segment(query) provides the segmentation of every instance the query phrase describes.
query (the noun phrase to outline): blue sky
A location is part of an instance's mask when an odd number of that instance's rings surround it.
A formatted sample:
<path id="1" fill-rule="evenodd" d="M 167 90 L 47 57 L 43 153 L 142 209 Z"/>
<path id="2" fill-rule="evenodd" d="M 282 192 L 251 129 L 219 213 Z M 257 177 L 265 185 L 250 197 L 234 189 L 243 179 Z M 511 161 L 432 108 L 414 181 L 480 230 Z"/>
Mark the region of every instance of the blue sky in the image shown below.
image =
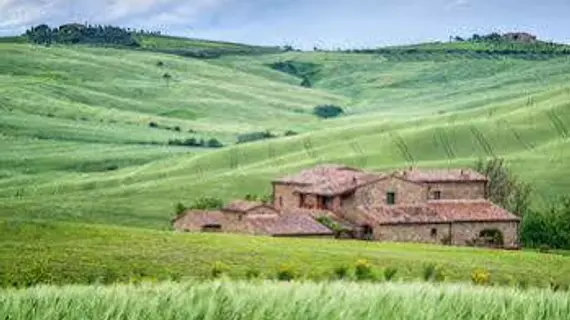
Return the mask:
<path id="1" fill-rule="evenodd" d="M 570 43 L 570 0 L 338 0 L 185 0 L 0 0 L 0 35 L 19 34 L 32 25 L 47 23 L 53 26 L 69 22 L 81 22 L 109 24 L 157 30 L 174 35 L 261 44 L 278 45 L 289 44 L 306 49 L 315 46 L 331 48 L 340 47 L 371 47 L 439 40 L 445 40 L 451 35 L 470 35 L 474 33 L 503 32 L 516 30 L 529 32 L 538 35 L 541 39 Z"/>

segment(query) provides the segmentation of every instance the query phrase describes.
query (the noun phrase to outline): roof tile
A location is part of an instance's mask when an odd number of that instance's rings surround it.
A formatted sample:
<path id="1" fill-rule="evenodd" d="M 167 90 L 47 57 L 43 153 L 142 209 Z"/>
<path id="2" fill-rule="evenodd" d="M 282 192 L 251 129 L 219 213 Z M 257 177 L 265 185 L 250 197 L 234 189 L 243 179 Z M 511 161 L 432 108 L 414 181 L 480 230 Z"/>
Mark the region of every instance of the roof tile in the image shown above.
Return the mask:
<path id="1" fill-rule="evenodd" d="M 398 172 L 399 176 L 408 180 L 418 182 L 442 182 L 465 181 L 487 181 L 488 179 L 486 176 L 472 169 L 425 169 L 412 168 Z"/>

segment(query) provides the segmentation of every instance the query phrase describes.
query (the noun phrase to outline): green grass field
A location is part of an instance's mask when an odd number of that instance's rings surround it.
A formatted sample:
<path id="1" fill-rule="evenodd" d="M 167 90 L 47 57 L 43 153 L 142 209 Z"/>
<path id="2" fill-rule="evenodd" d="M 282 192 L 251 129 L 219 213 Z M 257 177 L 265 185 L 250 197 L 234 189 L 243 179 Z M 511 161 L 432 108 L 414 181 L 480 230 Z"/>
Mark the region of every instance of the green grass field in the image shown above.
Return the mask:
<path id="1" fill-rule="evenodd" d="M 436 265 L 442 270 L 446 281 L 459 282 L 470 282 L 472 273 L 479 269 L 486 270 L 491 273 L 491 282 L 498 285 L 511 286 L 522 284 L 537 287 L 549 287 L 551 282 L 563 286 L 570 285 L 570 256 L 520 251 L 509 251 L 427 245 L 422 245 L 317 239 L 293 239 L 245 236 L 230 234 L 186 234 L 164 231 L 65 223 L 36 223 L 12 221 L 0 224 L 0 284 L 23 286 L 38 283 L 92 283 L 101 278 L 105 283 L 143 278 L 155 278 L 159 280 L 193 278 L 209 278 L 215 263 L 222 263 L 228 266 L 227 274 L 234 278 L 246 278 L 249 270 L 259 271 L 264 278 L 275 278 L 279 267 L 288 266 L 301 278 L 320 280 L 333 279 L 335 267 L 345 266 L 352 270 L 359 259 L 370 261 L 376 279 L 382 280 L 385 268 L 397 268 L 396 279 L 411 281 L 423 279 L 424 267 L 431 264 Z"/>
<path id="2" fill-rule="evenodd" d="M 322 284 L 309 283 L 239 282 L 216 281 L 203 283 L 174 283 L 103 286 L 37 287 L 25 290 L 10 290 L 0 291 L 0 315 L 16 320 L 23 319 L 149 319 L 313 319 L 407 319 L 438 320 L 442 319 L 465 320 L 501 319 L 526 320 L 550 320 L 567 319 L 570 309 L 570 294 L 539 290 L 521 291 L 510 289 L 481 288 L 465 285 L 437 286 L 418 283 L 373 285 L 342 282 Z"/>
<path id="3" fill-rule="evenodd" d="M 394 264 L 404 278 L 412 279 L 422 272 L 418 261 L 435 260 L 448 266 L 452 279 L 467 279 L 474 264 L 490 267 L 499 277 L 529 275 L 538 267 L 544 272 L 529 282 L 543 283 L 552 278 L 567 283 L 567 258 L 531 253 L 504 253 L 421 246 L 344 242 L 313 245 L 309 240 L 254 239 L 236 236 L 189 236 L 157 231 L 168 229 L 176 202 L 189 203 L 202 194 L 226 199 L 270 192 L 270 179 L 319 163 L 342 163 L 379 171 L 405 166 L 471 166 L 479 157 L 502 156 L 520 177 L 534 185 L 533 204 L 537 209 L 570 190 L 570 182 L 564 178 L 570 170 L 570 67 L 569 58 L 545 56 L 531 61 L 506 55 L 458 56 L 442 52 L 435 54 L 363 54 L 332 52 L 290 52 L 277 54 L 226 56 L 216 59 L 195 59 L 148 51 L 77 46 L 31 46 L 16 38 L 0 42 L 0 220 L 3 225 L 1 262 L 19 264 L 22 271 L 39 266 L 29 263 L 40 253 L 39 267 L 47 266 L 51 273 L 72 258 L 79 268 L 68 270 L 69 278 L 96 270 L 99 262 L 134 271 L 142 264 L 147 272 L 161 273 L 166 263 L 186 275 L 204 275 L 213 259 L 229 260 L 237 273 L 244 272 L 251 258 L 242 250 L 260 247 L 255 257 L 265 271 L 290 260 L 306 272 L 316 256 L 320 262 L 315 268 L 320 272 L 334 262 L 353 262 L 359 254 L 382 267 Z M 315 73 L 311 75 L 312 88 L 300 87 L 300 78 L 271 69 L 270 64 L 285 61 L 310 63 Z M 237 134 L 267 130 L 280 134 L 292 129 L 300 135 L 235 145 Z M 168 145 L 169 139 L 216 138 L 228 146 L 221 149 L 195 148 Z M 312 115 L 312 108 L 323 103 L 342 106 L 347 114 L 336 119 L 322 120 Z M 146 38 L 148 49 L 186 47 L 179 38 Z M 203 47 L 219 45 L 212 42 L 189 41 Z M 20 276 L 3 274 L 7 280 Z M 220 47 L 241 45 L 222 43 Z M 275 242 L 276 249 L 265 246 Z"/>

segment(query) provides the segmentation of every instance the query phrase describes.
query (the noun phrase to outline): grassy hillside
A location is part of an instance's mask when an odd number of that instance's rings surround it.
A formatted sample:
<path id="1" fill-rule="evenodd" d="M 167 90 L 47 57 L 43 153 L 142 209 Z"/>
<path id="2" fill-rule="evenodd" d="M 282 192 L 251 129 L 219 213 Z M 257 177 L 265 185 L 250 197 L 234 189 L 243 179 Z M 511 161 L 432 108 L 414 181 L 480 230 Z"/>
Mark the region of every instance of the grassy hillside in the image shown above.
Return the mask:
<path id="1" fill-rule="evenodd" d="M 270 179 L 316 163 L 339 162 L 379 171 L 414 164 L 421 166 L 470 166 L 478 157 L 503 156 L 522 178 L 535 184 L 537 188 L 533 194 L 536 206 L 570 190 L 570 182 L 559 178 L 570 171 L 568 141 L 569 129 L 570 65 L 565 57 L 533 61 L 498 55 L 487 59 L 445 59 L 417 60 L 410 58 L 393 59 L 385 55 L 333 53 L 288 53 L 201 60 L 154 53 L 112 49 L 56 46 L 48 48 L 17 44 L 0 44 L 0 124 L 2 152 L 0 156 L 0 214 L 3 218 L 52 219 L 165 228 L 177 202 L 187 203 L 204 194 L 230 199 L 250 193 L 270 192 Z M 271 63 L 288 61 L 311 65 L 312 88 L 301 88 L 299 78 L 270 68 Z M 267 130 L 279 133 L 292 129 L 305 134 L 254 143 L 234 145 L 237 133 Z M 230 146 L 222 149 L 189 148 L 166 145 L 169 139 L 185 139 L 190 137 L 215 138 Z M 311 114 L 312 107 L 325 103 L 339 105 L 346 109 L 346 116 L 331 120 L 320 120 Z M 165 72 L 173 76 L 168 82 L 162 77 Z M 148 127 L 154 121 L 159 128 Z"/>
<path id="2" fill-rule="evenodd" d="M 0 240 L 3 244 L 0 249 L 0 285 L 27 285 L 37 283 L 81 283 L 125 281 L 143 278 L 167 279 L 200 278 L 210 278 L 214 263 L 222 263 L 228 266 L 227 275 L 234 278 L 245 278 L 250 271 L 257 271 L 265 278 L 275 278 L 280 267 L 287 266 L 300 278 L 321 279 L 330 279 L 334 277 L 334 269 L 341 266 L 347 267 L 350 278 L 358 259 L 364 259 L 370 262 L 376 279 L 381 280 L 385 268 L 397 268 L 396 279 L 405 280 L 420 280 L 424 278 L 425 266 L 433 263 L 442 271 L 446 281 L 470 282 L 473 271 L 480 269 L 490 271 L 492 283 L 504 285 L 525 285 L 547 287 L 552 283 L 560 285 L 570 285 L 570 256 L 553 255 L 530 252 L 517 252 L 441 246 L 316 239 L 293 239 L 245 236 L 230 234 L 184 234 L 171 232 L 120 227 L 100 226 L 69 223 L 36 223 L 13 221 L 0 221 Z"/>
<path id="3" fill-rule="evenodd" d="M 18 291 L 14 290 L 1 291 L 0 313 L 14 320 L 46 317 L 72 319 L 102 319 L 106 318 L 137 319 L 298 319 L 411 319 L 434 320 L 448 319 L 459 320 L 492 319 L 516 320 L 523 319 L 547 319 L 551 320 L 566 319 L 570 311 L 569 294 L 538 290 L 524 291 L 474 287 L 462 285 L 446 286 L 437 286 L 422 284 L 386 284 L 378 285 L 338 282 L 328 284 L 259 282 L 253 283 L 218 281 L 205 283 L 170 283 L 133 285 L 97 286 L 41 287 Z"/>

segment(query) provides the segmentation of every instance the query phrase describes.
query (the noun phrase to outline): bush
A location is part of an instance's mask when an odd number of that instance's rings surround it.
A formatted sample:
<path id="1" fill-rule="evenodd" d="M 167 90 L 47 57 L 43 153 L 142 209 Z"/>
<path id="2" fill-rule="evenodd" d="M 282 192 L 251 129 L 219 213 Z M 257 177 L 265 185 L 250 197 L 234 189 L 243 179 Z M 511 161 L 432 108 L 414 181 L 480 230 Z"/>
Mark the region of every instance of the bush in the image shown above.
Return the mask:
<path id="1" fill-rule="evenodd" d="M 175 208 L 175 212 L 176 216 L 177 216 L 183 213 L 186 209 L 186 208 L 183 204 L 179 202 L 179 203 L 176 204 Z"/>
<path id="2" fill-rule="evenodd" d="M 229 266 L 221 262 L 215 262 L 211 270 L 211 276 L 215 278 L 217 278 L 221 276 L 229 271 Z"/>
<path id="3" fill-rule="evenodd" d="M 398 268 L 389 267 L 385 269 L 384 270 L 384 279 L 387 281 L 391 281 L 395 276 L 398 270 L 396 269 Z"/>
<path id="4" fill-rule="evenodd" d="M 201 196 L 195 200 L 189 208 L 189 209 L 198 210 L 205 210 L 218 209 L 222 208 L 224 204 L 222 200 L 218 198 L 214 197 L 206 196 Z"/>
<path id="5" fill-rule="evenodd" d="M 290 130 L 288 130 L 284 132 L 284 136 L 291 136 L 298 135 L 298 133 L 294 131 Z"/>
<path id="6" fill-rule="evenodd" d="M 333 105 L 321 105 L 319 106 L 318 106 L 313 109 L 313 113 L 317 116 L 324 119 L 337 117 L 343 114 L 344 110 L 340 107 Z"/>
<path id="7" fill-rule="evenodd" d="M 245 275 L 247 279 L 255 279 L 260 277 L 260 271 L 256 269 L 251 268 L 247 270 Z"/>
<path id="8" fill-rule="evenodd" d="M 164 65 L 164 63 L 162 61 L 158 61 L 156 65 L 159 67 L 165 66 Z"/>
<path id="9" fill-rule="evenodd" d="M 334 268 L 334 274 L 337 280 L 338 279 L 343 279 L 347 277 L 348 275 L 349 268 L 347 266 L 343 265 L 342 265 Z"/>
<path id="10" fill-rule="evenodd" d="M 356 262 L 355 269 L 355 276 L 357 280 L 369 280 L 373 279 L 372 266 L 368 261 L 364 260 L 359 260 Z"/>
<path id="11" fill-rule="evenodd" d="M 224 146 L 220 141 L 214 138 L 212 138 L 207 141 L 206 146 L 209 148 L 220 148 Z"/>
<path id="12" fill-rule="evenodd" d="M 290 281 L 296 278 L 296 274 L 293 268 L 289 266 L 285 265 L 280 267 L 279 268 L 277 272 L 277 279 L 281 281 Z"/>
<path id="13" fill-rule="evenodd" d="M 433 281 L 440 282 L 444 280 L 445 280 L 445 274 L 443 268 L 435 264 L 429 263 L 431 264 L 428 264 L 424 265 L 423 270 L 422 277 L 424 281 Z"/>
<path id="14" fill-rule="evenodd" d="M 490 273 L 488 271 L 484 270 L 475 270 L 471 275 L 471 279 L 474 284 L 479 285 L 486 285 L 490 283 L 491 277 Z"/>
<path id="15" fill-rule="evenodd" d="M 180 132 L 181 130 L 182 129 L 178 126 L 175 126 L 174 129 L 174 131 Z"/>
<path id="16" fill-rule="evenodd" d="M 250 142 L 267 139 L 278 137 L 270 132 L 270 131 L 267 130 L 263 132 L 253 132 L 241 134 L 237 136 L 237 142 L 238 144 L 243 143 Z"/>
<path id="17" fill-rule="evenodd" d="M 206 143 L 203 139 L 199 140 L 195 138 L 189 138 L 184 140 L 174 139 L 169 140 L 168 143 L 170 145 L 184 146 L 197 147 L 219 148 L 223 147 L 224 145 L 218 140 L 214 138 L 209 139 Z"/>
<path id="18" fill-rule="evenodd" d="M 149 122 L 149 127 L 154 128 L 158 128 L 158 124 L 155 122 Z"/>

